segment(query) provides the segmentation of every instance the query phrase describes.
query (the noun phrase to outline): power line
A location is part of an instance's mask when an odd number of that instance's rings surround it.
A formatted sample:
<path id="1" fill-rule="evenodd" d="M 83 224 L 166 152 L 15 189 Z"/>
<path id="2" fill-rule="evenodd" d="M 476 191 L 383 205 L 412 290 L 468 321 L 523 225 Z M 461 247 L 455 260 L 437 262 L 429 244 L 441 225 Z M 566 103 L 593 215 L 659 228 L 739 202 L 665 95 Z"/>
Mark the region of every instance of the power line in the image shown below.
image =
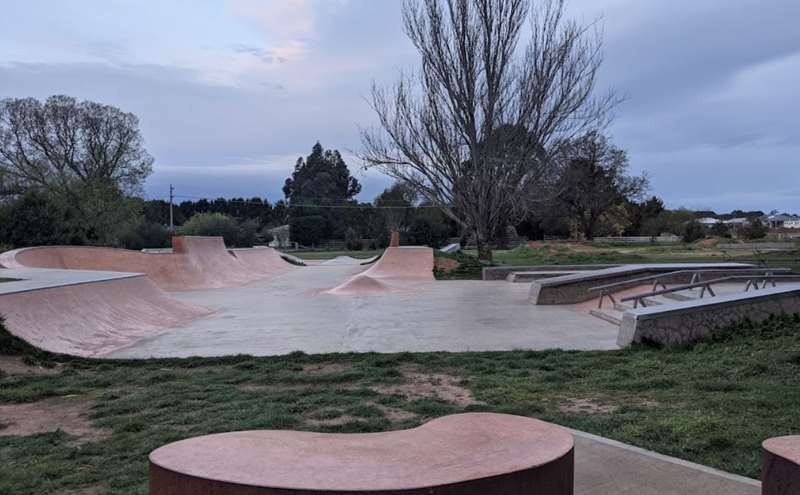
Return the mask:
<path id="1" fill-rule="evenodd" d="M 412 209 L 427 208 L 438 209 L 438 206 L 425 204 L 421 205 L 382 205 L 378 206 L 371 203 L 342 204 L 338 205 L 333 204 L 305 203 L 289 202 L 285 203 L 287 208 L 319 208 L 342 209 Z M 247 205 L 259 206 L 263 207 L 268 206 L 273 207 L 277 203 L 272 203 L 266 198 L 261 202 L 256 202 L 251 200 L 239 199 L 229 199 L 221 197 L 211 199 L 204 197 L 185 195 L 174 195 L 175 198 L 179 198 L 199 200 L 205 200 L 210 203 L 214 203 L 217 199 L 221 199 L 228 203 Z M 331 200 L 327 198 L 304 197 L 305 200 L 314 199 Z M 398 201 L 403 200 L 382 200 L 385 202 Z"/>

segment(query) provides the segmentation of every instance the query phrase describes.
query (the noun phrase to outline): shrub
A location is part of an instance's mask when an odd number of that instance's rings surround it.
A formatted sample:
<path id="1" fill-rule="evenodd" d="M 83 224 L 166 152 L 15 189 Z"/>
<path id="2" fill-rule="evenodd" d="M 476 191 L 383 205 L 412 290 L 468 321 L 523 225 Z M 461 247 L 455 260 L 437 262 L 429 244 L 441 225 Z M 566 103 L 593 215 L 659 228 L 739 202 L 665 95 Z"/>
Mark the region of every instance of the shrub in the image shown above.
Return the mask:
<path id="1" fill-rule="evenodd" d="M 167 227 L 155 222 L 144 220 L 138 223 L 130 224 L 125 228 L 123 228 L 119 236 L 119 246 L 128 249 L 139 250 L 147 248 L 162 248 L 169 247 L 171 242 L 171 234 Z"/>
<path id="2" fill-rule="evenodd" d="M 345 232 L 345 245 L 348 250 L 358 251 L 362 249 L 363 245 L 360 238 L 357 233 L 352 227 L 348 227 Z"/>
<path id="3" fill-rule="evenodd" d="M 731 235 L 728 226 L 721 222 L 718 222 L 711 227 L 710 232 L 713 236 L 729 238 Z"/>
<path id="4" fill-rule="evenodd" d="M 703 227 L 698 221 L 692 220 L 685 225 L 683 236 L 683 241 L 686 243 L 691 243 L 701 239 L 705 238 L 705 231 Z"/>
<path id="5" fill-rule="evenodd" d="M 234 246 L 238 245 L 240 234 L 239 227 L 234 219 L 225 215 L 218 213 L 201 213 L 193 216 L 180 228 L 179 233 L 188 236 L 222 236 L 227 246 Z"/>
<path id="6" fill-rule="evenodd" d="M 291 240 L 305 246 L 314 246 L 324 239 L 325 235 L 326 221 L 324 217 L 318 215 L 290 217 L 290 234 Z"/>
<path id="7" fill-rule="evenodd" d="M 742 232 L 745 238 L 750 240 L 761 239 L 765 237 L 768 233 L 768 227 L 759 220 L 756 219 L 751 222 L 749 226 L 745 227 Z"/>
<path id="8" fill-rule="evenodd" d="M 449 236 L 449 227 L 437 218 L 431 218 L 427 216 L 417 216 L 411 223 L 406 233 L 406 243 L 413 245 L 426 245 L 431 247 L 438 248 L 445 244 Z"/>
<path id="9" fill-rule="evenodd" d="M 239 222 L 237 238 L 235 242 L 237 247 L 250 247 L 254 245 L 258 242 L 259 232 L 259 228 L 260 226 L 258 220 L 254 219 L 249 219 Z"/>

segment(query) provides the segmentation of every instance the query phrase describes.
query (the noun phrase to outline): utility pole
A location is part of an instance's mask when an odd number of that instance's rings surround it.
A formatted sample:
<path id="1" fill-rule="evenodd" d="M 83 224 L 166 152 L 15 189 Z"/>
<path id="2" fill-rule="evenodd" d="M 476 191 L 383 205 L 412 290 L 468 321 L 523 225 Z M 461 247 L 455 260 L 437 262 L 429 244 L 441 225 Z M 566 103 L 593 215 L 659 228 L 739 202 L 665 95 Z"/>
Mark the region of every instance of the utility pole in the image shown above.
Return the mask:
<path id="1" fill-rule="evenodd" d="M 174 188 L 172 184 L 170 184 L 169 189 L 169 194 L 170 202 L 169 206 L 170 226 L 170 232 L 174 232 L 173 206 L 174 192 Z"/>

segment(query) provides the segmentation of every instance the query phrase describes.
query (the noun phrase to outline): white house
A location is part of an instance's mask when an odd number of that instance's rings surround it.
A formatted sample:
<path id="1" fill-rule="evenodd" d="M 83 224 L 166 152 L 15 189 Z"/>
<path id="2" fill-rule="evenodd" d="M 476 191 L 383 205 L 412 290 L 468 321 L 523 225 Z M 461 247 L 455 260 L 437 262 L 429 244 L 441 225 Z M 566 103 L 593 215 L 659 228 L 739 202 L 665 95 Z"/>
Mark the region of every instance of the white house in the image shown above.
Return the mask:
<path id="1" fill-rule="evenodd" d="M 715 225 L 720 222 L 720 220 L 715 218 L 709 217 L 705 217 L 707 218 L 701 218 L 697 220 L 701 225 L 709 227 Z"/>
<path id="2" fill-rule="evenodd" d="M 780 229 L 784 228 L 789 229 L 800 229 L 800 216 L 792 214 L 772 212 L 761 220 L 772 229 Z"/>

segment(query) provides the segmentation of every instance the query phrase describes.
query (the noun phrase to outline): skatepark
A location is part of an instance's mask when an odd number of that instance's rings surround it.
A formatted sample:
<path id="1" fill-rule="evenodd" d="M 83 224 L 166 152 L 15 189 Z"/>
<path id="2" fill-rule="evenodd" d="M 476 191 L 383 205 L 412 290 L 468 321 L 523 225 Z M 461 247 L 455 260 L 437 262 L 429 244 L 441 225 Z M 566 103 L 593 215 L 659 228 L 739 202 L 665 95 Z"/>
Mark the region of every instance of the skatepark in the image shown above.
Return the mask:
<path id="1" fill-rule="evenodd" d="M 612 350 L 644 340 L 663 341 L 667 346 L 700 339 L 724 320 L 732 324 L 745 318 L 766 318 L 775 313 L 792 313 L 800 304 L 798 276 L 783 268 L 764 269 L 741 263 L 623 265 L 568 272 L 527 267 L 522 275 L 511 271 L 505 280 L 493 275 L 487 280 L 436 280 L 433 275 L 434 251 L 426 247 L 389 247 L 377 260 L 341 257 L 322 262 L 302 262 L 271 248 L 227 249 L 221 237 L 173 237 L 173 249 L 153 252 L 91 247 L 30 247 L 0 254 L 0 276 L 13 280 L 0 285 L 0 310 L 9 332 L 44 350 L 84 357 L 139 358 L 238 355 L 274 356 L 299 351 L 311 354 L 346 352 L 452 352 L 562 349 L 567 350 Z M 535 280 L 518 283 L 521 275 Z"/>
<path id="2" fill-rule="evenodd" d="M 421 247 L 390 247 L 381 258 L 368 265 L 352 258 L 298 266 L 290 263 L 272 248 L 227 250 L 220 238 L 175 237 L 173 252 L 155 254 L 103 248 L 39 247 L 6 252 L 0 258 L 3 277 L 19 280 L 0 285 L 0 310 L 10 331 L 41 349 L 87 357 L 117 357 L 134 358 L 232 355 L 236 354 L 277 355 L 298 351 L 309 353 L 345 352 L 468 351 L 563 348 L 568 349 L 616 349 L 616 327 L 566 306 L 536 306 L 529 303 L 527 286 L 503 281 L 435 281 L 433 275 L 433 249 Z"/>

